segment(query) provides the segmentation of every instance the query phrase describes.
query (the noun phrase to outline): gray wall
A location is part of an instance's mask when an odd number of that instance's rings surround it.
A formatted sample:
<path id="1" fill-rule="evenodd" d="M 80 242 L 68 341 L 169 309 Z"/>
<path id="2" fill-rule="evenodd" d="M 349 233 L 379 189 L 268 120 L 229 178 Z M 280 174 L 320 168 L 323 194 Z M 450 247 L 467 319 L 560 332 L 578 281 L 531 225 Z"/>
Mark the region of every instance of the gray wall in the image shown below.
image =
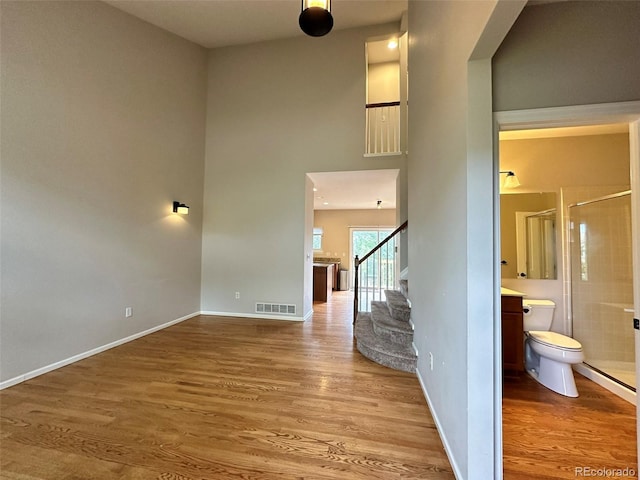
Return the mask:
<path id="1" fill-rule="evenodd" d="M 2 107 L 1 112 L 1 214 L 1 346 L 2 382 L 198 311 L 200 306 L 201 222 L 203 185 L 206 70 L 205 50 L 99 2 L 1 2 Z M 189 216 L 179 217 L 170 213 L 172 200 L 181 200 L 192 208 Z M 133 317 L 124 319 L 124 308 L 133 307 Z"/>
<path id="2" fill-rule="evenodd" d="M 311 312 L 311 284 L 309 275 L 313 254 L 305 240 L 305 225 L 313 211 L 305 206 L 306 172 L 343 171 L 383 168 L 405 168 L 404 158 L 364 158 L 365 98 L 365 66 L 364 45 L 368 37 L 397 32 L 400 25 L 391 24 L 371 28 L 336 31 L 323 38 L 302 37 L 212 50 L 209 55 L 209 84 L 203 237 L 202 311 L 232 314 L 255 314 L 255 302 L 262 301 L 297 305 L 297 318 Z M 240 292 L 240 299 L 235 299 L 235 292 Z"/>
<path id="3" fill-rule="evenodd" d="M 499 475 L 500 450 L 493 447 L 500 444 L 499 387 L 494 376 L 495 350 L 494 267 L 497 263 L 493 255 L 493 178 L 490 58 L 522 7 L 522 2 L 428 2 L 414 1 L 409 3 L 409 62 L 410 74 L 408 187 L 409 197 L 409 290 L 415 327 L 414 342 L 419 352 L 418 375 L 423 385 L 457 478 L 485 480 Z M 433 370 L 430 366 L 430 353 L 433 357 Z"/>
<path id="4" fill-rule="evenodd" d="M 640 100 L 640 1 L 569 1 L 526 7 L 494 57 L 493 63 L 494 107 L 495 111 Z"/>

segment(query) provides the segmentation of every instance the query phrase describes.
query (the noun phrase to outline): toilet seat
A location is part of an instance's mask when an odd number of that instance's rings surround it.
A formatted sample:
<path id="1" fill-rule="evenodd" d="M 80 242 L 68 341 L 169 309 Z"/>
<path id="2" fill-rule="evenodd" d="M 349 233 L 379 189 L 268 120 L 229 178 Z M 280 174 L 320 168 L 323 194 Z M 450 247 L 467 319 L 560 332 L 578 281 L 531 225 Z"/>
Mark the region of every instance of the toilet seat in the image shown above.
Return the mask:
<path id="1" fill-rule="evenodd" d="M 530 331 L 526 332 L 531 341 L 550 347 L 568 351 L 576 351 L 574 352 L 582 351 L 582 345 L 576 340 L 572 338 L 555 332 L 547 331 Z"/>

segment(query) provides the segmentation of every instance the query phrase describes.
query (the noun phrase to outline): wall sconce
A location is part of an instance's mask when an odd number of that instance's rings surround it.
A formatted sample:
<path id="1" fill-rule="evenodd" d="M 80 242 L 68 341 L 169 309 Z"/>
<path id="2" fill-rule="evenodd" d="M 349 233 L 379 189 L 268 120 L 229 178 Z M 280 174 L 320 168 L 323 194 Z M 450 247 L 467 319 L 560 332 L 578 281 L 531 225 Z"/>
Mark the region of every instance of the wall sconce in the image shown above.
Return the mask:
<path id="1" fill-rule="evenodd" d="M 190 214 L 189 213 L 189 207 L 186 205 L 177 201 L 173 201 L 173 212 L 176 213 L 186 215 Z"/>
<path id="2" fill-rule="evenodd" d="M 303 32 L 310 36 L 317 37 L 323 36 L 330 32 L 333 26 L 333 18 L 331 14 L 331 0 L 302 0 L 301 13 L 299 17 L 299 25 Z"/>
<path id="3" fill-rule="evenodd" d="M 501 171 L 498 173 L 502 174 L 506 174 L 506 176 L 503 182 L 502 186 L 506 189 L 515 188 L 521 185 L 520 181 L 519 180 L 513 171 Z"/>
<path id="4" fill-rule="evenodd" d="M 377 209 L 381 209 L 382 208 L 381 206 L 382 200 L 377 200 Z"/>

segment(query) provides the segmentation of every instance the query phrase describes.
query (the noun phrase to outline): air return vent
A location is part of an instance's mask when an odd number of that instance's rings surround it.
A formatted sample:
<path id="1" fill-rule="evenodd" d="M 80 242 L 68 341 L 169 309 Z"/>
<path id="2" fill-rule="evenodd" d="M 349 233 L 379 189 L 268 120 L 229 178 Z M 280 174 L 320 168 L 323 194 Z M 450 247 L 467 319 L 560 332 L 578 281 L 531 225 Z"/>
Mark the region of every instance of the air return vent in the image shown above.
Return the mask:
<path id="1" fill-rule="evenodd" d="M 256 302 L 256 313 L 264 314 L 285 315 L 296 315 L 296 305 L 274 303 Z"/>

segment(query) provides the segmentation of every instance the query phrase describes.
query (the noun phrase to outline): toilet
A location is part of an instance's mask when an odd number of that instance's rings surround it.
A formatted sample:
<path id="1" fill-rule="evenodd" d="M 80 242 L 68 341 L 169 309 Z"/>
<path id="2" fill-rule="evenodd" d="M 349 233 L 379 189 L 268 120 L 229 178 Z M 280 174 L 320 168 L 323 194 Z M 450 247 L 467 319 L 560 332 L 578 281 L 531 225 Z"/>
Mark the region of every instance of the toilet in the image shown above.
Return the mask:
<path id="1" fill-rule="evenodd" d="M 579 397 L 575 382 L 571 365 L 581 363 L 584 359 L 582 346 L 577 340 L 558 333 L 549 331 L 551 326 L 555 305 L 552 300 L 524 299 L 523 300 L 523 318 L 525 334 L 525 369 L 533 378 L 546 387 L 560 394 L 570 397 Z"/>

